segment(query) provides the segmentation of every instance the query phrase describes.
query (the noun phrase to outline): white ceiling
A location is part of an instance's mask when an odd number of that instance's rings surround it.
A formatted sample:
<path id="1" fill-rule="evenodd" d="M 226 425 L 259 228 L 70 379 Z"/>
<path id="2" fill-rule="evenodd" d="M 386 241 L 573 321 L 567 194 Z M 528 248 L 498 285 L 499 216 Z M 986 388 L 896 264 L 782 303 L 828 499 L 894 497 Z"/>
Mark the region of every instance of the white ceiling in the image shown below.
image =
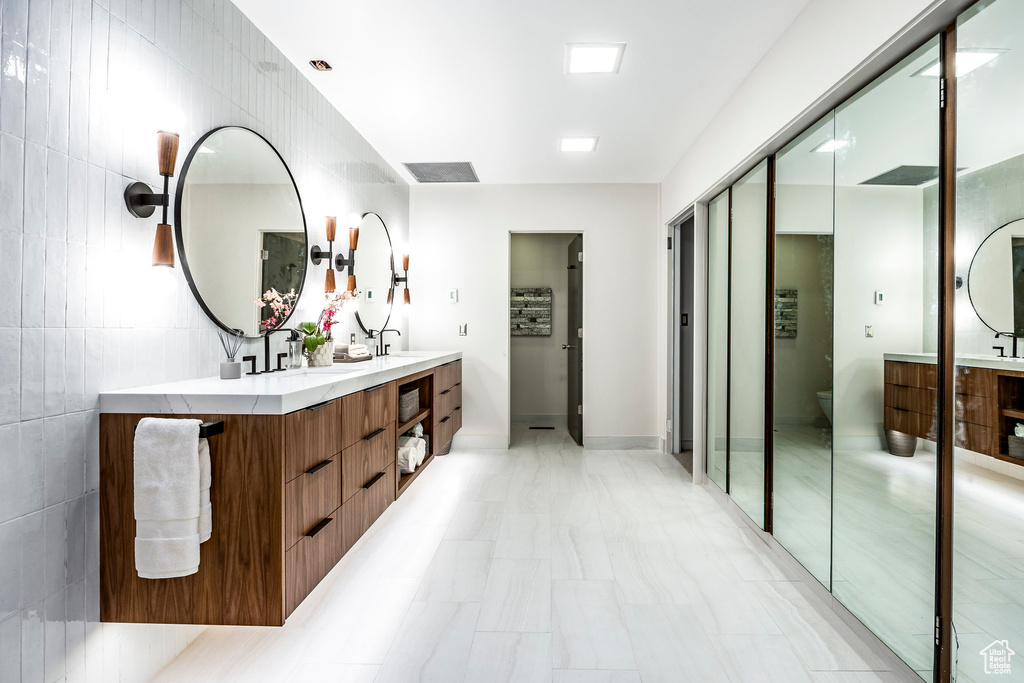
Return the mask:
<path id="1" fill-rule="evenodd" d="M 804 6 L 808 0 L 517 0 L 383 0 L 365 3 L 348 0 L 233 0 L 396 170 L 413 183 L 400 162 L 471 161 L 484 183 L 640 183 L 661 182 L 706 125 Z M 573 42 L 627 42 L 619 75 L 564 75 L 564 45 Z M 596 153 L 562 153 L 556 150 L 560 136 L 600 135 Z M 307 64 L 310 59 L 326 59 L 335 70 L 318 74 Z"/>

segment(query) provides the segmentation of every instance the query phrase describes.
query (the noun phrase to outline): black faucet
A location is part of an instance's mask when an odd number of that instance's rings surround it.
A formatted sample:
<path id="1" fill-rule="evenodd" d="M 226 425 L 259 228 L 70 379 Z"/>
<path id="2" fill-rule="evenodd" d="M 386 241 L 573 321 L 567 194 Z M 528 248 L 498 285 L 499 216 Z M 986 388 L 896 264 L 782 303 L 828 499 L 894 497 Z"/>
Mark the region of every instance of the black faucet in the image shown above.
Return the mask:
<path id="1" fill-rule="evenodd" d="M 285 331 L 290 332 L 289 341 L 297 341 L 300 337 L 298 330 L 287 328 L 267 329 L 264 335 L 265 353 L 265 361 L 263 373 L 270 373 L 278 371 L 283 371 L 286 369 L 281 367 L 279 360 L 277 369 L 273 368 L 271 362 L 270 339 L 271 335 L 276 332 L 281 332 Z"/>
<path id="2" fill-rule="evenodd" d="M 1003 332 L 997 332 L 994 338 L 1006 337 L 1012 339 L 1012 358 L 1019 358 L 1018 353 L 1018 338 L 1015 333 Z M 1003 355 L 1001 347 L 993 347 L 993 349 L 999 349 L 1002 357 Z"/>
<path id="3" fill-rule="evenodd" d="M 401 336 L 401 333 L 398 329 L 382 329 L 378 334 L 378 343 L 377 356 L 385 356 L 389 355 L 388 350 L 390 345 L 384 343 L 384 334 L 388 332 L 393 332 Z"/>

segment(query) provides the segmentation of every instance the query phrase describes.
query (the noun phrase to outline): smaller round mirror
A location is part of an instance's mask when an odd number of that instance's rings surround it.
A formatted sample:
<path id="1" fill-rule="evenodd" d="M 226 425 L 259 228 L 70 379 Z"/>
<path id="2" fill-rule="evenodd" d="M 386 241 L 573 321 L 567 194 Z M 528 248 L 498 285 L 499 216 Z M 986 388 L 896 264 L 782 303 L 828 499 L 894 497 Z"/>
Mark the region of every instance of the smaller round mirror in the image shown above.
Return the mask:
<path id="1" fill-rule="evenodd" d="M 393 251 L 389 233 L 385 224 L 378 214 L 370 212 L 363 215 L 359 224 L 359 236 L 355 259 L 356 288 L 361 292 L 356 318 L 363 331 L 368 334 L 372 331 L 378 332 L 386 328 L 392 311 L 391 293 L 394 279 Z"/>
<path id="2" fill-rule="evenodd" d="M 995 332 L 1011 334 L 1024 338 L 1024 219 L 1019 219 L 999 228 L 990 234 L 979 247 L 973 258 L 968 275 L 968 290 L 971 303 L 982 322 Z"/>

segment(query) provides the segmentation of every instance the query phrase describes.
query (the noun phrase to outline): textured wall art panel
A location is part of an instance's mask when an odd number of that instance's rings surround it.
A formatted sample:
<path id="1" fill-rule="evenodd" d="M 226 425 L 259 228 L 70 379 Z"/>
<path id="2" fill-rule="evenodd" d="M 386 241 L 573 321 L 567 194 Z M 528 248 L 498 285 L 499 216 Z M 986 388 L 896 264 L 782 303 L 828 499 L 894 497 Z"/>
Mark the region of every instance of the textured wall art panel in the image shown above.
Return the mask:
<path id="1" fill-rule="evenodd" d="M 798 293 L 796 289 L 775 289 L 775 338 L 795 338 L 797 334 Z"/>
<path id="2" fill-rule="evenodd" d="M 511 294 L 510 323 L 512 336 L 552 336 L 552 288 L 511 288 Z"/>

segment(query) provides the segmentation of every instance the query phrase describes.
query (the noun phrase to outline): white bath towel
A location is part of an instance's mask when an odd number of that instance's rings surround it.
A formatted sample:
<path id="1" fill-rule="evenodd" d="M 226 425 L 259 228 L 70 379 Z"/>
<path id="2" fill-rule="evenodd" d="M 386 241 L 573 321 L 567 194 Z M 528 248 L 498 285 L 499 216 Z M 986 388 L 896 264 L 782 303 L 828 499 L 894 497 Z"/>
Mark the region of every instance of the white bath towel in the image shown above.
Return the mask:
<path id="1" fill-rule="evenodd" d="M 135 560 L 139 577 L 157 579 L 190 575 L 198 571 L 201 518 L 204 500 L 209 500 L 209 448 L 201 448 L 199 436 L 200 420 L 143 418 L 136 429 L 134 444 L 134 509 L 136 522 Z"/>
<path id="2" fill-rule="evenodd" d="M 210 493 L 212 482 L 211 463 L 208 439 L 200 438 L 198 447 L 200 470 L 200 502 L 199 529 L 200 543 L 206 542 L 210 538 L 212 531 L 212 507 Z"/>
<path id="3" fill-rule="evenodd" d="M 411 449 L 410 460 L 413 468 L 417 467 L 422 464 L 425 459 L 426 449 L 426 443 L 424 439 L 415 437 L 403 437 L 398 438 L 398 443 L 399 449 L 406 448 Z"/>
<path id="4" fill-rule="evenodd" d="M 403 446 L 398 448 L 397 453 L 397 465 L 401 474 L 410 474 L 415 471 L 417 454 L 415 448 L 411 446 Z"/>

